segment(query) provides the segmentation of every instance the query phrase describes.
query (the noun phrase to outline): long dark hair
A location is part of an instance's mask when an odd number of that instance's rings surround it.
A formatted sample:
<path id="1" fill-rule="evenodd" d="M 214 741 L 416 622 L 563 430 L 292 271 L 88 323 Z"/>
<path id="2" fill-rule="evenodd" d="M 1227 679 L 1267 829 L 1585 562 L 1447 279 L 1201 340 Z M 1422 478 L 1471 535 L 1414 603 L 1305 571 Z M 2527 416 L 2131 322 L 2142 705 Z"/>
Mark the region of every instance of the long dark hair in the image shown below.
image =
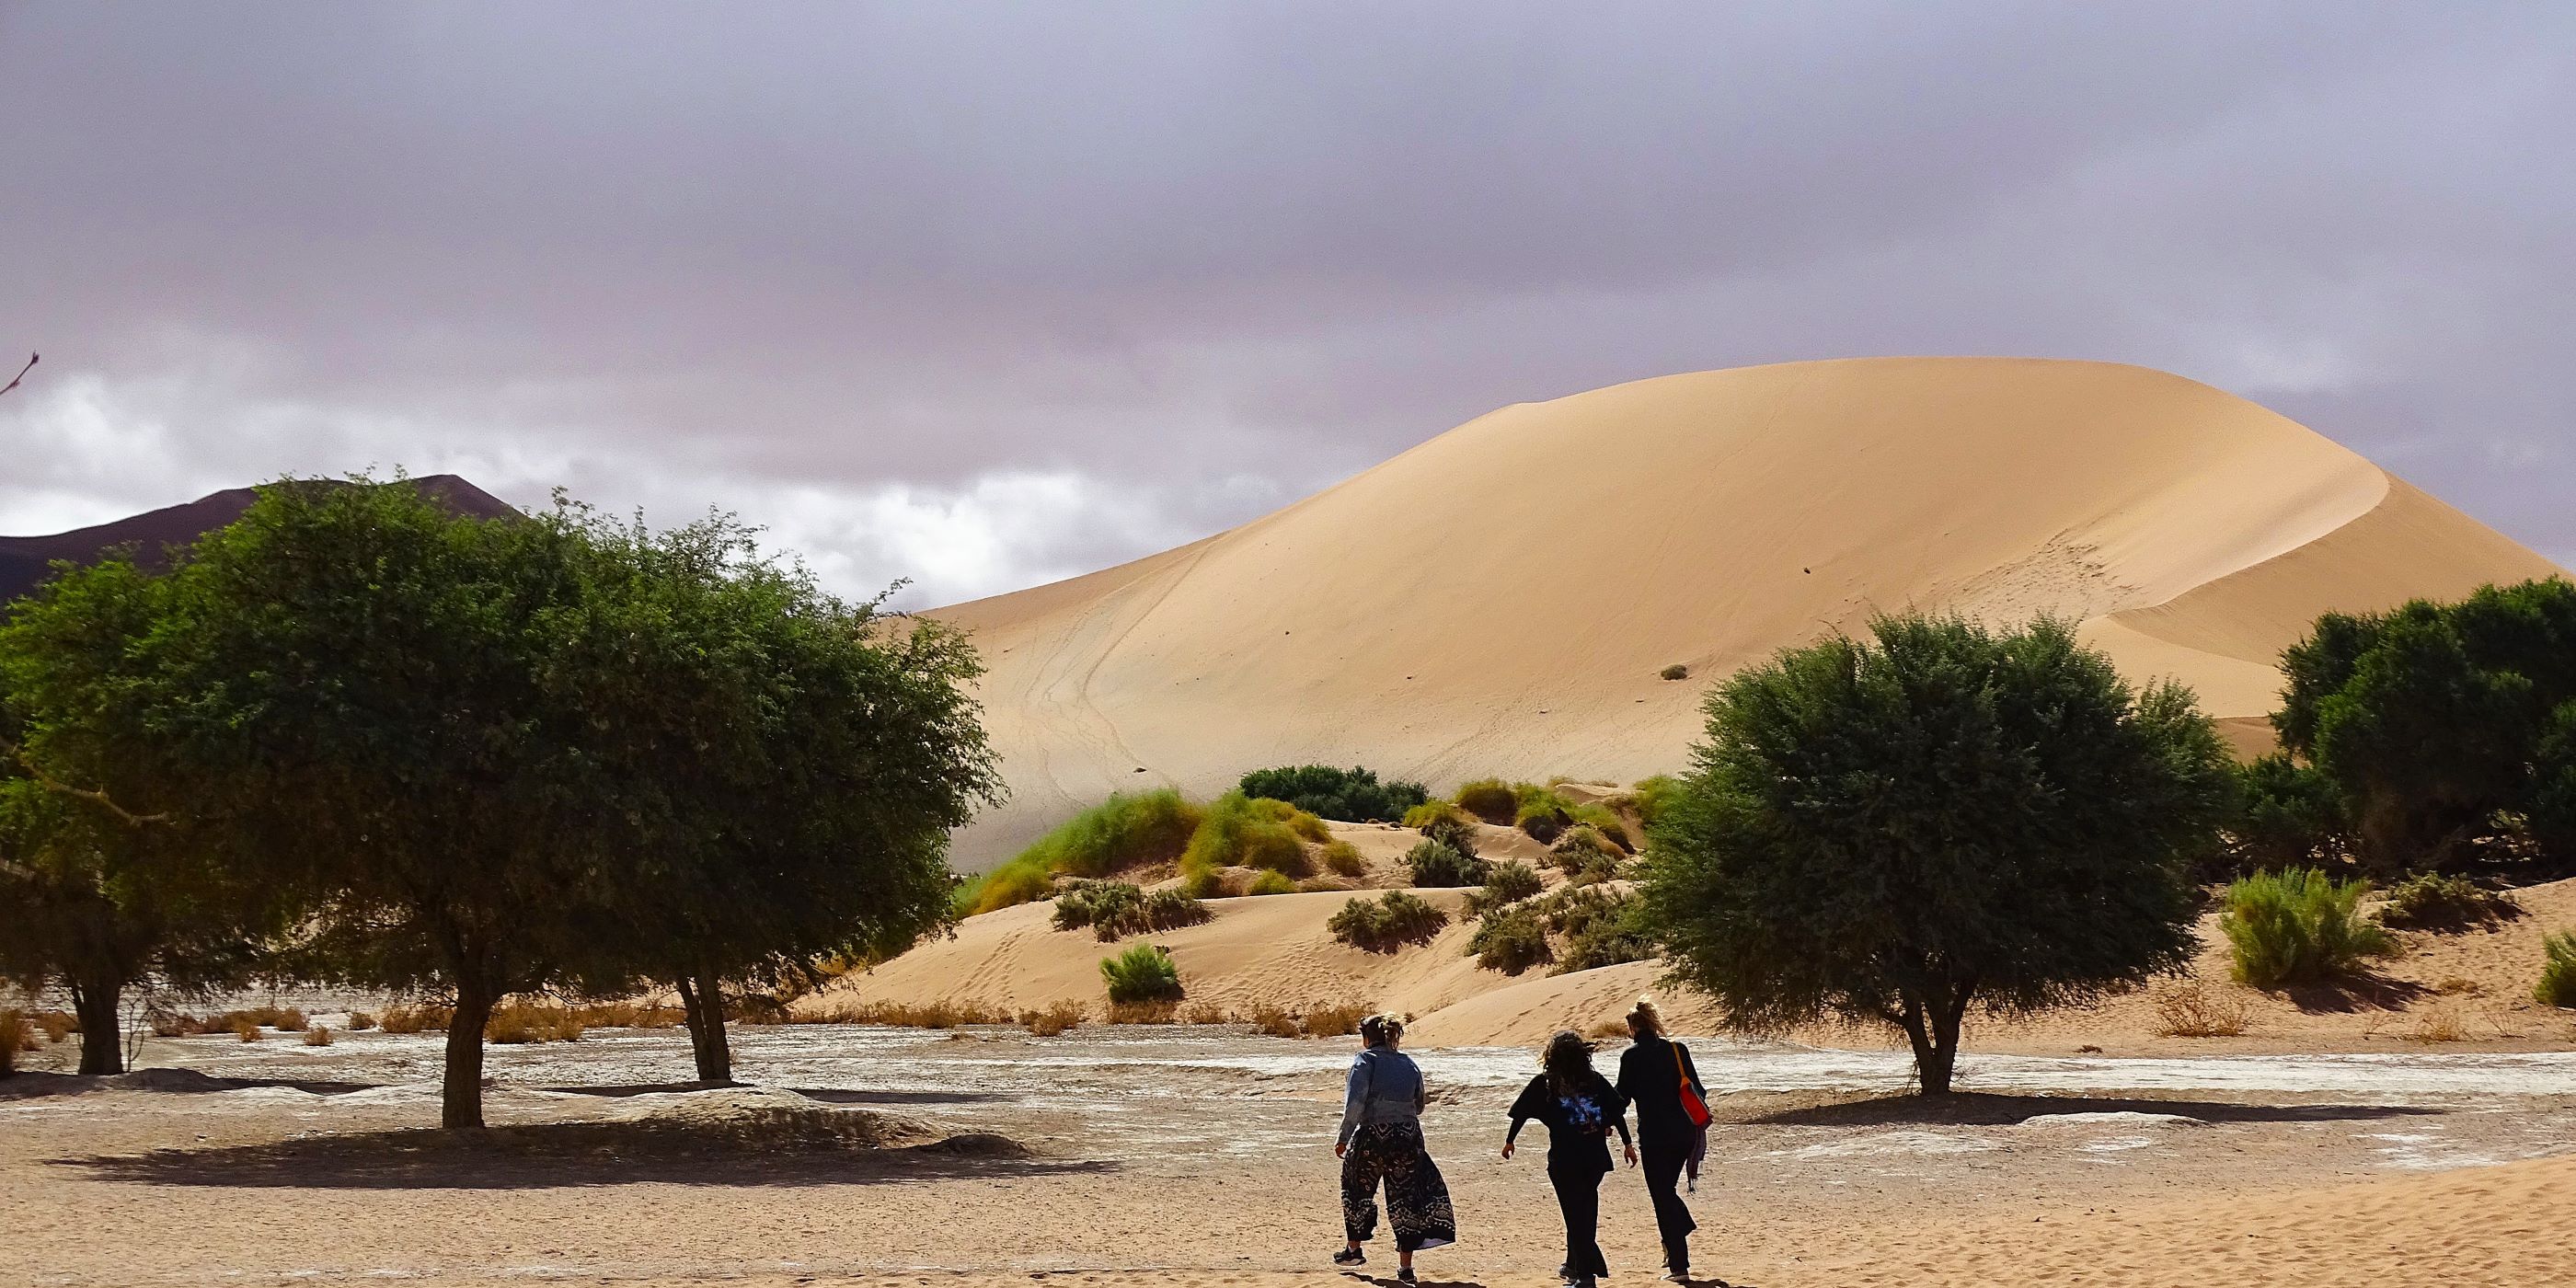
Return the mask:
<path id="1" fill-rule="evenodd" d="M 1591 1063 L 1592 1047 L 1579 1033 L 1569 1029 L 1560 1031 L 1552 1036 L 1543 1051 L 1542 1065 L 1554 1088 L 1561 1093 L 1573 1091 L 1586 1084 L 1596 1076 Z"/>

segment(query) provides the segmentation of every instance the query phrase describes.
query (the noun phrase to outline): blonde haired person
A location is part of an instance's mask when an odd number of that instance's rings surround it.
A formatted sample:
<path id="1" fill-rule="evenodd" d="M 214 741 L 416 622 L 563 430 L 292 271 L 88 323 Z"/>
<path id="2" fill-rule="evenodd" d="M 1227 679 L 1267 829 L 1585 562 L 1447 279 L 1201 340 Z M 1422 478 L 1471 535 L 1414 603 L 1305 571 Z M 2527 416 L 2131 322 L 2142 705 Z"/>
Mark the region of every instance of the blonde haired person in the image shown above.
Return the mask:
<path id="1" fill-rule="evenodd" d="M 1616 1089 L 1635 1108 L 1642 1167 L 1654 1207 L 1669 1280 L 1687 1283 L 1689 1263 L 1688 1238 L 1696 1222 L 1675 1187 L 1681 1174 L 1704 1146 L 1705 1129 L 1692 1121 L 1683 1107 L 1683 1090 L 1686 1085 L 1705 1102 L 1706 1093 L 1686 1047 L 1667 1038 L 1663 1018 L 1655 1002 L 1641 997 L 1625 1018 L 1634 1042 L 1621 1056 Z"/>
<path id="2" fill-rule="evenodd" d="M 1374 1235 L 1377 1219 L 1376 1191 L 1383 1182 L 1388 1219 L 1400 1257 L 1399 1281 L 1415 1283 L 1413 1260 L 1417 1249 L 1441 1247 L 1456 1241 L 1454 1210 L 1443 1178 L 1428 1153 L 1418 1120 L 1428 1096 L 1419 1067 L 1398 1049 L 1406 1023 L 1401 1016 L 1380 1013 L 1360 1022 L 1362 1049 L 1353 1060 L 1346 1083 L 1346 1103 L 1334 1152 L 1341 1157 L 1346 1248 L 1332 1256 L 1336 1265 L 1353 1266 L 1366 1262 L 1362 1245 Z"/>

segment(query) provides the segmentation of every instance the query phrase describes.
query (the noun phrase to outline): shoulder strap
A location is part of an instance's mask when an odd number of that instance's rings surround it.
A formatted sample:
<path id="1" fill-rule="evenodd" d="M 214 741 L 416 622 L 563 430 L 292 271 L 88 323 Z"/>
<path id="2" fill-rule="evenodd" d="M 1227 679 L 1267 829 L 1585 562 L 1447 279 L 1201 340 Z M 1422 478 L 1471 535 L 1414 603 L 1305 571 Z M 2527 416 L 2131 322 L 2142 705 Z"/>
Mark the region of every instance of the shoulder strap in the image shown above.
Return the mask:
<path id="1" fill-rule="evenodd" d="M 1672 1052 L 1676 1067 L 1677 1081 L 1686 1087 L 1690 1081 L 1684 1067 L 1682 1049 L 1678 1043 L 1667 1042 Z"/>

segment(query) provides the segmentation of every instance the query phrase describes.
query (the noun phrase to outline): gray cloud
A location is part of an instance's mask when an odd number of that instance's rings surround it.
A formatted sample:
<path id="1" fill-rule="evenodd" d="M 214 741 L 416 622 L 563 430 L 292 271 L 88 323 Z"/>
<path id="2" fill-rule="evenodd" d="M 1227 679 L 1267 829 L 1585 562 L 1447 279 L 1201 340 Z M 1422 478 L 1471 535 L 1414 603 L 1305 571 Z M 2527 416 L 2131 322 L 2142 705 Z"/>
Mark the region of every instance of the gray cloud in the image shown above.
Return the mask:
<path id="1" fill-rule="evenodd" d="M 1864 352 L 2008 352 L 2140 361 L 2209 380 L 2297 415 L 2563 561 L 2576 561 L 2576 437 L 2565 338 L 2576 319 L 2576 178 L 2558 135 L 2576 114 L 2576 10 L 2551 5 L 1445 5 L 93 6 L 0 6 L 0 328 L 49 353 L 39 381 L 0 402 L 0 531 L 66 527 L 287 470 L 453 469 L 521 501 L 562 482 L 587 499 L 676 521 L 712 504 L 739 509 L 854 592 L 911 574 L 916 604 L 985 593 L 1146 553 L 1257 514 L 1495 405 L 1677 370 Z"/>

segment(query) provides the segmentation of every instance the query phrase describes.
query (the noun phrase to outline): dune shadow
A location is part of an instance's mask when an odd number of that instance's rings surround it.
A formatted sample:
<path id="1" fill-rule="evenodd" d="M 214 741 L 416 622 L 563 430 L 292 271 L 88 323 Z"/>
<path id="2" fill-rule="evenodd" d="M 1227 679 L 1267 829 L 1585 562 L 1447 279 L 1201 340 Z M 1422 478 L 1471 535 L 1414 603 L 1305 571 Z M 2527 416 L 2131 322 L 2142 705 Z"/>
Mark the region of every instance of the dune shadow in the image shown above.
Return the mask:
<path id="1" fill-rule="evenodd" d="M 1828 1127 L 1924 1126 L 1928 1125 L 1999 1126 L 2016 1124 L 2032 1117 L 2078 1113 L 2137 1113 L 2185 1117 L 2212 1124 L 2359 1121 L 2441 1114 L 2441 1109 L 2405 1105 L 2309 1104 L 2270 1105 L 2199 1099 L 2148 1097 L 2044 1096 L 1964 1092 L 1941 1096 L 1888 1096 L 1790 1108 L 1734 1119 L 1748 1125 Z"/>
<path id="2" fill-rule="evenodd" d="M 2302 1012 L 2312 1014 L 2352 1014 L 2366 1009 L 2393 1011 L 2430 994 L 2431 990 L 2422 985 L 2374 974 L 2356 974 L 2320 982 L 2285 986 L 2280 993 Z"/>
<path id="3" fill-rule="evenodd" d="M 82 1095 L 95 1092 L 121 1090 L 183 1095 L 256 1089 L 288 1089 L 319 1095 L 339 1095 L 373 1089 L 384 1084 L 320 1079 L 215 1077 L 191 1069 L 154 1067 L 116 1075 L 85 1075 L 25 1070 L 0 1082 L 0 1100 Z"/>
<path id="4" fill-rule="evenodd" d="M 656 1183 L 735 1187 L 796 1187 L 1099 1172 L 1112 1167 L 1105 1162 L 1041 1158 L 1006 1137 L 972 1134 L 918 1142 L 890 1135 L 886 1124 L 863 1112 L 820 1109 L 689 1119 L 524 1124 L 470 1131 L 415 1129 L 312 1136 L 263 1144 L 54 1159 L 52 1165 L 79 1169 L 104 1180 L 154 1185 L 323 1189 L 542 1189 Z"/>

